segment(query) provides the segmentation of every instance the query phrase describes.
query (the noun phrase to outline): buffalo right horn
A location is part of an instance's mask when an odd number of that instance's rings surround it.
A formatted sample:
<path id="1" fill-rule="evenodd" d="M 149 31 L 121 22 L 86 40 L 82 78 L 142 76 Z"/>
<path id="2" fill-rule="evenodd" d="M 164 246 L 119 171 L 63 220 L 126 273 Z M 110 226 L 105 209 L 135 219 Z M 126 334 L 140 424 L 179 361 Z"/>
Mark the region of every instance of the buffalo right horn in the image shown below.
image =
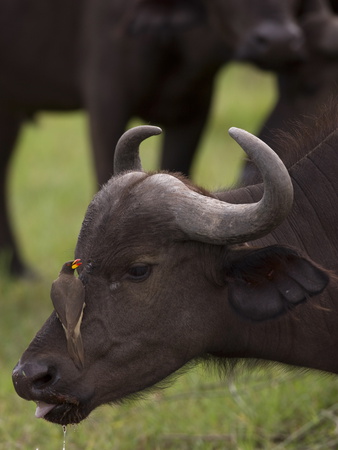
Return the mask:
<path id="1" fill-rule="evenodd" d="M 228 133 L 242 148 L 257 166 L 263 178 L 264 188 L 263 197 L 257 203 L 241 204 L 232 204 L 210 197 L 199 194 L 187 188 L 179 190 L 174 198 L 172 208 L 175 212 L 176 220 L 181 229 L 190 239 L 215 244 L 238 243 L 256 239 L 265 235 L 280 224 L 286 217 L 290 211 L 293 203 L 293 185 L 289 174 L 285 166 L 276 153 L 265 143 L 255 136 L 243 130 L 236 128 L 231 128 Z"/>
<path id="2" fill-rule="evenodd" d="M 115 151 L 114 162 L 114 175 L 120 174 L 126 171 L 142 171 L 142 167 L 139 155 L 139 146 L 143 140 L 154 135 L 162 134 L 161 128 L 154 126 L 142 125 L 144 126 L 138 126 L 130 129 L 123 134 L 117 143 Z"/>

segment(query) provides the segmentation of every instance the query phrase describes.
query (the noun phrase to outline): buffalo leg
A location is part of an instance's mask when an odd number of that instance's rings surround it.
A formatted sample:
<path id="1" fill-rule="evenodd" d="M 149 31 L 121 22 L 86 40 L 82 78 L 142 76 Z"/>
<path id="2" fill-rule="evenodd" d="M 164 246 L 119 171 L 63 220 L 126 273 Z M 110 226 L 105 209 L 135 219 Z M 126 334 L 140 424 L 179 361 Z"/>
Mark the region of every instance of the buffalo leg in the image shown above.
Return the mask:
<path id="1" fill-rule="evenodd" d="M 208 98 L 204 98 L 200 108 L 191 116 L 186 120 L 172 125 L 165 125 L 165 132 L 162 156 L 161 164 L 161 168 L 170 171 L 177 171 L 187 175 L 191 175 L 191 168 L 196 151 L 206 124 L 209 112 L 211 96 L 212 91 L 210 90 Z"/>
<path id="2" fill-rule="evenodd" d="M 99 187 L 106 183 L 113 174 L 114 166 L 114 152 L 118 140 L 124 132 L 127 122 L 122 120 L 115 120 L 114 115 L 109 113 L 100 120 L 101 115 L 96 112 L 90 112 L 90 125 L 92 145 L 93 156 L 95 167 L 96 176 Z"/>
<path id="3" fill-rule="evenodd" d="M 7 111 L 0 110 L 0 121 L 1 125 L 0 132 L 0 145 L 1 149 L 0 154 L 0 254 L 8 258 L 9 264 L 9 273 L 14 276 L 28 276 L 29 272 L 21 260 L 10 225 L 7 189 L 7 184 L 10 158 L 13 151 L 14 147 L 21 123 L 21 118 L 15 114 L 12 114 Z"/>
<path id="4" fill-rule="evenodd" d="M 89 113 L 89 122 L 93 156 L 97 181 L 99 186 L 107 182 L 113 174 L 114 153 L 117 142 L 124 132 L 128 122 L 129 118 L 124 107 L 125 99 L 122 92 L 116 94 L 114 90 L 108 91 L 102 90 L 101 84 L 110 86 L 114 84 L 113 77 L 105 83 L 99 77 L 99 73 L 94 73 L 90 77 L 100 79 L 101 83 L 88 83 L 89 87 L 86 94 L 87 98 L 87 109 Z"/>

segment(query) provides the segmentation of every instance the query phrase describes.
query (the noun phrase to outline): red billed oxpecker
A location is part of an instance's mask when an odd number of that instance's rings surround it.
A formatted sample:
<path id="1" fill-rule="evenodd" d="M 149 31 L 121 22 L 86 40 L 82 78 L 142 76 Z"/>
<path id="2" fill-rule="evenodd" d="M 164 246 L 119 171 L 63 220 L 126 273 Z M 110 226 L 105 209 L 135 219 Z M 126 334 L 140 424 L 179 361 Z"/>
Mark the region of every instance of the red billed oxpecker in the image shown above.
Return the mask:
<path id="1" fill-rule="evenodd" d="M 75 364 L 79 368 L 83 368 L 84 364 L 84 350 L 80 330 L 83 314 L 85 294 L 84 286 L 80 279 L 74 276 L 74 270 L 82 264 L 81 259 L 76 259 L 67 262 L 63 265 L 58 277 L 52 284 L 51 289 L 51 297 L 55 311 L 64 329 L 67 341 L 67 345 L 68 351 Z"/>

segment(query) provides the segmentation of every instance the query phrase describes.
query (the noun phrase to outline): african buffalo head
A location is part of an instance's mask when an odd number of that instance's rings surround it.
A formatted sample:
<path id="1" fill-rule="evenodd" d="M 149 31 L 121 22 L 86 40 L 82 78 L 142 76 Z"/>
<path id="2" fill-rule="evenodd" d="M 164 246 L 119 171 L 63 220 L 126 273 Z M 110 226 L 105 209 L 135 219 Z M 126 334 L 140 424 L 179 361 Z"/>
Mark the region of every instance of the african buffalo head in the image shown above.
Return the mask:
<path id="1" fill-rule="evenodd" d="M 130 395 L 144 390 L 161 381 L 193 359 L 210 355 L 229 357 L 274 357 L 269 353 L 260 353 L 262 348 L 256 339 L 262 324 L 286 313 L 296 305 L 324 289 L 328 281 L 326 274 L 294 250 L 280 245 L 254 247 L 246 242 L 268 234 L 279 225 L 289 213 L 293 200 L 292 183 L 285 167 L 273 151 L 255 137 L 241 130 L 232 129 L 231 134 L 260 168 L 264 183 L 264 192 L 259 201 L 242 204 L 239 190 L 236 204 L 222 201 L 176 174 L 142 172 L 137 146 L 145 137 L 161 132 L 158 128 L 145 126 L 129 130 L 119 141 L 116 152 L 115 174 L 93 199 L 84 218 L 75 253 L 83 263 L 78 269 L 80 278 L 85 288 L 85 305 L 81 329 L 84 351 L 84 367 L 76 366 L 68 353 L 65 333 L 54 311 L 22 356 L 13 373 L 14 386 L 19 395 L 38 404 L 36 415 L 52 422 L 65 424 L 81 422 L 94 408 L 106 403 L 117 402 Z M 255 186 L 261 194 L 263 186 Z"/>
<path id="2" fill-rule="evenodd" d="M 288 64 L 303 60 L 306 55 L 306 48 L 304 35 L 299 22 L 299 17 L 307 13 L 308 5 L 313 0 L 287 0 L 283 1 L 273 0 L 257 0 L 241 2 L 222 0 L 216 0 L 207 4 L 208 12 L 215 27 L 226 43 L 228 42 L 235 49 L 234 56 L 240 60 L 250 61 L 265 69 L 278 69 Z"/>
<path id="3" fill-rule="evenodd" d="M 309 57 L 309 51 L 316 47 L 322 52 L 336 56 L 337 52 L 336 38 L 337 34 L 337 21 L 328 0 L 256 0 L 244 2 L 221 0 L 205 3 L 210 16 L 216 28 L 225 41 L 235 48 L 234 56 L 240 60 L 250 61 L 265 69 L 279 70 L 290 64 L 300 62 Z"/>

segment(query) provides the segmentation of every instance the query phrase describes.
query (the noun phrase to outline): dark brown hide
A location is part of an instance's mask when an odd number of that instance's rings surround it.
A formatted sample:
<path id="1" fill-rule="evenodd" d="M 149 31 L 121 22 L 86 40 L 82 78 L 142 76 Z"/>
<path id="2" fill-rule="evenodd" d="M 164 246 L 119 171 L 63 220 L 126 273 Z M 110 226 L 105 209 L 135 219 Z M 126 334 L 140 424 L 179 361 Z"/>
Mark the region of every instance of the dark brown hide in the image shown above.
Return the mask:
<path id="1" fill-rule="evenodd" d="M 336 282 L 338 242 L 337 218 L 338 169 L 336 109 L 310 129 L 316 134 L 305 140 L 306 130 L 295 140 L 284 142 L 293 149 L 292 158 L 286 160 L 294 186 L 295 200 L 290 217 L 264 237 L 253 242 L 216 245 L 189 239 L 189 232 L 178 225 L 178 216 L 190 214 L 189 208 L 180 208 L 180 187 L 187 189 L 185 180 L 169 174 L 147 174 L 140 171 L 126 172 L 113 177 L 94 198 L 87 211 L 74 254 L 83 261 L 80 277 L 85 286 L 86 303 L 81 330 L 86 358 L 83 371 L 78 369 L 68 355 L 66 341 L 61 325 L 53 313 L 22 356 L 13 373 L 14 387 L 23 398 L 53 406 L 44 419 L 61 424 L 80 422 L 98 405 L 119 400 L 150 387 L 193 360 L 215 356 L 226 364 L 234 358 L 262 359 L 338 373 L 337 350 L 338 341 L 337 326 Z M 262 196 L 262 185 L 257 185 L 213 195 L 194 187 L 195 194 L 208 199 L 218 198 L 234 204 L 255 202 Z M 176 207 L 167 202 L 168 192 L 172 195 L 173 186 L 178 189 Z M 316 265 L 332 271 L 330 285 L 325 289 L 330 273 Z"/>

